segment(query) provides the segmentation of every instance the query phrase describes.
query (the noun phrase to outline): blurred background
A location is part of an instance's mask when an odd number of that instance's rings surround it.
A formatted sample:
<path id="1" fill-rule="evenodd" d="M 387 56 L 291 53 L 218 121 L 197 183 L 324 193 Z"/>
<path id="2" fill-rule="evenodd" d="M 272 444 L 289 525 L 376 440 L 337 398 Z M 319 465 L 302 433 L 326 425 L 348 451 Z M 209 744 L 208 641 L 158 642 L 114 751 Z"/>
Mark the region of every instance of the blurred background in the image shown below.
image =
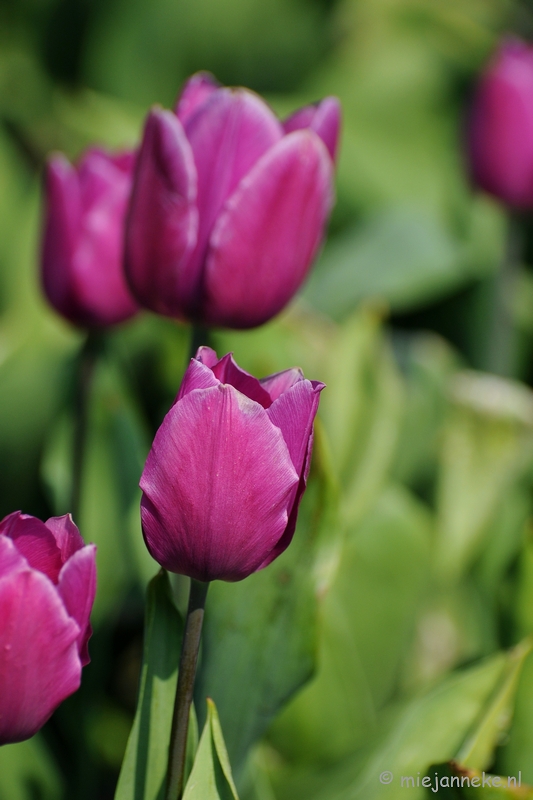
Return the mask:
<path id="1" fill-rule="evenodd" d="M 497 692 L 508 720 L 493 726 L 482 757 L 464 762 L 533 780 L 533 666 L 526 661 L 514 721 L 509 734 L 510 704 L 518 678 L 506 661 L 488 661 L 455 696 L 449 673 L 516 643 L 533 628 L 533 543 L 531 536 L 533 403 L 533 227 L 527 214 L 519 222 L 523 258 L 509 281 L 501 282 L 508 219 L 502 205 L 471 187 L 463 151 L 466 114 L 475 78 L 505 31 L 533 39 L 533 8 L 527 0 L 29 0 L 0 0 L 0 515 L 19 509 L 42 518 L 68 511 L 76 366 L 84 334 L 70 327 L 45 304 L 39 282 L 42 167 L 48 152 L 59 149 L 75 160 L 90 143 L 116 148 L 135 145 L 150 105 L 172 106 L 186 76 L 208 69 L 224 84 L 245 85 L 263 94 L 280 115 L 331 93 L 341 98 L 344 116 L 335 205 L 327 243 L 302 294 L 280 318 L 254 333 L 212 332 L 219 355 L 231 349 L 241 365 L 260 376 L 299 363 L 309 377 L 327 381 L 315 469 L 294 545 L 276 568 L 235 587 L 214 587 L 219 616 L 230 615 L 230 588 L 253 609 L 283 600 L 289 608 L 264 656 L 277 659 L 292 636 L 291 670 L 273 687 L 264 680 L 261 723 L 247 725 L 216 687 L 229 681 L 240 691 L 257 668 L 232 641 L 218 654 L 215 635 L 209 651 L 221 672 L 205 667 L 200 681 L 215 697 L 243 797 L 258 800 L 313 798 L 383 797 L 366 749 L 372 737 L 388 753 L 382 769 L 422 769 L 453 757 Z M 188 352 L 188 328 L 146 313 L 110 333 L 102 347 L 93 392 L 79 525 L 85 540 L 98 543 L 99 581 L 91 655 L 80 692 L 63 704 L 38 738 L 0 752 L 1 800 L 112 798 L 133 715 L 141 660 L 144 587 L 157 568 L 144 550 L 138 518 L 138 479 L 154 433 L 178 388 Z M 420 732 L 410 732 L 420 751 L 412 763 L 391 750 L 390 712 L 421 714 Z M 494 346 L 494 331 L 503 302 L 511 344 L 503 358 Z M 425 692 L 447 680 L 434 717 L 428 716 Z M 436 718 L 450 734 L 438 744 L 430 738 Z M 286 593 L 310 598 L 305 613 Z M 287 707 L 284 703 L 314 672 L 315 676 Z M 245 754 L 269 730 L 249 763 Z"/>

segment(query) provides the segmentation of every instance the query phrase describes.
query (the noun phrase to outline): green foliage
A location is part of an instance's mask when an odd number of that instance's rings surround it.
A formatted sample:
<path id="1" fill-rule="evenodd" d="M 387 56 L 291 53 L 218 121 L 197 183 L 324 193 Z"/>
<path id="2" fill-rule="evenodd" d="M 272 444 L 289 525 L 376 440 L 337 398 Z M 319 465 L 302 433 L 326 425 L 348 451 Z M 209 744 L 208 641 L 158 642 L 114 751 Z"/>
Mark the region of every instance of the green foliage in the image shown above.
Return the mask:
<path id="1" fill-rule="evenodd" d="M 207 716 L 203 732 L 199 742 L 193 766 L 183 794 L 183 800 L 238 800 L 237 793 L 232 776 L 230 764 L 215 704 L 208 698 L 207 703 Z"/>
<path id="2" fill-rule="evenodd" d="M 137 710 L 125 754 L 114 800 L 161 800 L 164 792 L 172 716 L 175 696 L 182 631 L 182 623 L 171 597 L 169 580 L 166 572 L 162 571 L 149 583 L 147 594 L 144 651 Z"/>
<path id="3" fill-rule="evenodd" d="M 43 800 L 57 800 L 61 796 L 62 784 L 61 777 L 55 765 L 40 736 L 37 736 L 22 743 L 3 746 L 0 750 L 0 800 L 32 800 L 37 796 Z"/>

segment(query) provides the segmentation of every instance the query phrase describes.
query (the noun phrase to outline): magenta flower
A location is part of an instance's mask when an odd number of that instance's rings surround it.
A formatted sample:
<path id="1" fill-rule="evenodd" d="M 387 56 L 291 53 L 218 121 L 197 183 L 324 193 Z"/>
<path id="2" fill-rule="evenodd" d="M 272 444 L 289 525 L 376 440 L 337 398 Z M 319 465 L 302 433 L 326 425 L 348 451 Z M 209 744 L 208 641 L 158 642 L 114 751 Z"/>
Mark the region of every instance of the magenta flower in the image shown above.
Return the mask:
<path id="1" fill-rule="evenodd" d="M 268 320 L 284 307 L 302 283 L 321 242 L 333 199 L 332 178 L 340 121 L 340 107 L 336 98 L 327 98 L 315 106 L 306 106 L 282 124 L 259 96 L 247 90 L 222 88 L 209 76 L 198 73 L 187 82 L 174 113 L 156 108 L 148 116 L 137 164 L 126 230 L 126 270 L 130 286 L 140 304 L 158 313 L 202 323 L 239 328 L 254 327 Z"/>
<path id="2" fill-rule="evenodd" d="M 470 117 L 468 146 L 473 180 L 483 189 L 497 197 L 509 206 L 522 209 L 533 207 L 533 48 L 516 39 L 508 39 L 503 42 L 481 77 L 474 96 Z"/>
<path id="3" fill-rule="evenodd" d="M 15 512 L 4 518 L 0 526 L 0 745 L 24 740 L 35 734 L 47 720 L 58 705 L 79 687 L 82 667 L 89 662 L 88 643 L 91 633 L 89 618 L 95 595 L 96 582 L 95 545 L 85 545 L 70 515 L 51 518 L 44 523 L 34 517 Z"/>
<path id="4" fill-rule="evenodd" d="M 187 369 L 177 398 L 156 434 L 140 483 L 142 489 L 141 514 L 144 537 L 151 556 L 167 569 L 203 581 L 218 580 L 237 581 L 266 566 L 284 551 L 291 542 L 295 529 L 299 502 L 305 489 L 311 458 L 313 425 L 323 384 L 306 380 L 300 370 L 295 368 L 258 380 L 239 368 L 230 353 L 219 360 L 213 349 L 201 347 Z"/>
<path id="5" fill-rule="evenodd" d="M 42 281 L 47 298 L 57 311 L 74 324 L 85 327 L 98 327 L 112 325 L 127 319 L 138 311 L 138 307 L 131 295 L 123 274 L 123 253 L 124 219 L 131 188 L 134 157 L 131 152 L 112 156 L 99 149 L 91 149 L 85 153 L 77 167 L 73 167 L 62 154 L 55 155 L 48 162 L 46 176 L 46 204 L 42 259 Z"/>

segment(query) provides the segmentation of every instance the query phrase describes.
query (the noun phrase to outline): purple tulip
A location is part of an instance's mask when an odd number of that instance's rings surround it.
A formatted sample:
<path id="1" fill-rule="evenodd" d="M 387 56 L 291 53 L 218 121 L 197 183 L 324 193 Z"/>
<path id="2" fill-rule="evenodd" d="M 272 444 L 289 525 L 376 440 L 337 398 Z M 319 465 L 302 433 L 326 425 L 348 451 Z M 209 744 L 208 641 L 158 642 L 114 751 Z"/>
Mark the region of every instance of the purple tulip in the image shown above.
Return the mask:
<path id="1" fill-rule="evenodd" d="M 16 512 L 4 518 L 0 526 L 0 745 L 24 740 L 35 734 L 47 720 L 58 705 L 79 687 L 82 667 L 89 662 L 88 643 L 91 633 L 89 618 L 95 594 L 96 582 L 95 545 L 85 545 L 70 515 L 51 518 L 44 523 L 34 517 Z"/>
<path id="2" fill-rule="evenodd" d="M 113 325 L 130 317 L 138 311 L 138 306 L 131 295 L 123 274 L 123 253 L 124 219 L 131 189 L 134 160 L 133 154 L 128 152 L 117 155 L 110 155 L 99 149 L 91 149 L 85 153 L 77 167 L 73 167 L 63 155 L 55 155 L 48 162 L 46 176 L 46 206 L 42 260 L 42 277 L 45 293 L 56 310 L 74 324 L 85 327 L 99 327 Z"/>
<path id="3" fill-rule="evenodd" d="M 480 78 L 473 101 L 470 118 L 468 147 L 473 180 L 483 189 L 497 197 L 509 206 L 521 209 L 533 207 L 533 48 L 516 39 L 509 39 L 504 41 Z"/>
<path id="4" fill-rule="evenodd" d="M 177 398 L 158 431 L 149 454 L 140 483 L 142 489 L 141 514 L 144 538 L 151 555 L 166 569 L 203 581 L 218 580 L 237 581 L 266 566 L 287 548 L 294 534 L 299 503 L 305 488 L 311 460 L 314 421 L 323 384 L 305 379 L 301 371 L 295 368 L 258 380 L 239 368 L 230 353 L 219 360 L 213 349 L 201 347 L 187 369 Z"/>
<path id="5" fill-rule="evenodd" d="M 140 304 L 158 313 L 202 323 L 238 328 L 254 327 L 268 320 L 284 307 L 302 283 L 320 245 L 333 199 L 332 179 L 340 122 L 339 100 L 331 97 L 305 108 L 281 123 L 261 98 L 248 90 L 219 87 L 209 75 L 197 74 L 186 83 L 175 113 L 156 108 L 148 116 L 138 159 L 126 229 L 126 270 L 130 286 Z"/>

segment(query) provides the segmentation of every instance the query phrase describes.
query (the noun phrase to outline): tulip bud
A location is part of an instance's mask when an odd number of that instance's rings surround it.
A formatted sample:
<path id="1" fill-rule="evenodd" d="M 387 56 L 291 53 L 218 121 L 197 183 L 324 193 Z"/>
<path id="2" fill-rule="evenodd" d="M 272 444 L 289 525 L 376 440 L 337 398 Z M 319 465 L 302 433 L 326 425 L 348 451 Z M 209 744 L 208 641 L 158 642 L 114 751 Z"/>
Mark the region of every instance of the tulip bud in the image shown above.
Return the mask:
<path id="1" fill-rule="evenodd" d="M 508 39 L 503 42 L 480 78 L 473 100 L 469 123 L 468 146 L 472 177 L 478 186 L 498 198 L 510 207 L 524 209 L 533 207 L 533 48 L 516 39 Z"/>
<path id="2" fill-rule="evenodd" d="M 292 369 L 258 380 L 239 368 L 230 353 L 219 360 L 213 349 L 201 347 L 187 369 L 177 398 L 157 432 L 140 481 L 142 490 L 141 513 L 144 538 L 151 555 L 166 569 L 203 581 L 220 580 L 237 581 L 266 566 L 284 551 L 291 542 L 295 529 L 299 502 L 305 489 L 311 458 L 314 421 L 323 384 L 306 380 L 299 369 Z"/>
<path id="3" fill-rule="evenodd" d="M 87 646 L 91 633 L 89 619 L 96 587 L 95 545 L 85 546 L 77 528 L 69 515 L 51 518 L 44 523 L 33 517 L 16 512 L 4 518 L 0 524 L 0 745 L 24 740 L 35 734 L 47 720 L 58 705 L 79 687 L 82 667 L 90 661 Z"/>
<path id="4" fill-rule="evenodd" d="M 91 149 L 84 155 L 77 167 L 73 167 L 63 155 L 55 155 L 49 160 L 46 173 L 46 203 L 42 258 L 42 281 L 47 298 L 57 311 L 76 325 L 90 327 L 108 326 L 123 321 L 137 312 L 138 307 L 131 295 L 123 274 L 123 252 L 124 218 L 131 189 L 134 155 L 130 153 L 112 156 L 98 149 Z"/>
<path id="5" fill-rule="evenodd" d="M 306 106 L 282 124 L 260 97 L 245 89 L 222 88 L 207 75 L 199 73 L 186 83 L 175 113 L 155 108 L 148 116 L 137 163 L 126 228 L 125 268 L 132 291 L 140 304 L 162 314 L 203 324 L 242 328 L 256 327 L 274 316 L 288 303 L 303 281 L 321 243 L 333 198 L 332 179 L 340 122 L 340 110 L 337 98 L 327 98 L 315 106 Z"/>

